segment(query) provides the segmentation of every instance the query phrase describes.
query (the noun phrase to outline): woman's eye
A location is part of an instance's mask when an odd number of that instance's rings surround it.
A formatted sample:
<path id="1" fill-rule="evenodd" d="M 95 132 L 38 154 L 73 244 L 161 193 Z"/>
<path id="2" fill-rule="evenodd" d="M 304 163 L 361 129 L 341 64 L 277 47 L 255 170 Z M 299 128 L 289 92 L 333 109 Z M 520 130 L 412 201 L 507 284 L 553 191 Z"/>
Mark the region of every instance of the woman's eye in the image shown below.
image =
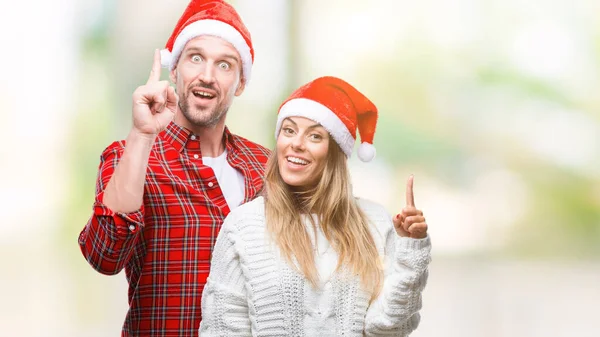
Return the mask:
<path id="1" fill-rule="evenodd" d="M 192 56 L 192 61 L 196 62 L 200 62 L 201 61 L 201 57 L 199 55 L 196 55 Z"/>
<path id="2" fill-rule="evenodd" d="M 293 134 L 293 129 L 292 129 L 288 127 L 289 128 L 284 128 L 283 130 L 285 134 Z"/>
<path id="3" fill-rule="evenodd" d="M 230 65 L 229 64 L 225 62 L 220 62 L 222 63 L 218 63 L 220 64 L 218 65 L 220 69 L 224 70 L 228 70 L 230 69 Z"/>
<path id="4" fill-rule="evenodd" d="M 322 138 L 323 137 L 319 134 L 311 134 L 309 137 L 313 140 L 321 140 Z"/>

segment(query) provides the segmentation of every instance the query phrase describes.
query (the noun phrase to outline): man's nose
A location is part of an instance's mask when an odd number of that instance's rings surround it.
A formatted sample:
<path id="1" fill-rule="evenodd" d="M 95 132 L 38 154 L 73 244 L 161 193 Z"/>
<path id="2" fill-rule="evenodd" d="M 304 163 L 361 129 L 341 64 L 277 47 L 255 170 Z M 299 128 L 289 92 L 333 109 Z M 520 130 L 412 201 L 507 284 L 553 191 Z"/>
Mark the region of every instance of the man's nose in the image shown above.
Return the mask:
<path id="1" fill-rule="evenodd" d="M 202 82 L 211 84 L 212 83 L 213 83 L 215 79 L 214 74 L 214 68 L 211 63 L 206 63 L 202 68 L 199 73 L 198 77 Z"/>

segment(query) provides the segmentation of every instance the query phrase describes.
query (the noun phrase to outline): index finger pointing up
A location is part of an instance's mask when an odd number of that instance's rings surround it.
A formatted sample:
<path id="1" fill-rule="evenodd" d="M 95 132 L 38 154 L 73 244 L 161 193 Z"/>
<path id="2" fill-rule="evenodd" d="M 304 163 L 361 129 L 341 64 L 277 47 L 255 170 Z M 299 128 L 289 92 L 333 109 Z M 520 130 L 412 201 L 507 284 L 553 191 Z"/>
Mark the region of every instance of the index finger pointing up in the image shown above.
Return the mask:
<path id="1" fill-rule="evenodd" d="M 406 191 L 406 198 L 407 206 L 413 207 L 415 206 L 414 199 L 413 188 L 414 176 L 412 175 L 410 175 L 407 182 Z"/>
<path id="2" fill-rule="evenodd" d="M 160 80 L 161 72 L 161 60 L 160 51 L 157 49 L 155 49 L 154 56 L 153 64 L 152 67 L 147 83 L 148 84 L 161 81 Z"/>

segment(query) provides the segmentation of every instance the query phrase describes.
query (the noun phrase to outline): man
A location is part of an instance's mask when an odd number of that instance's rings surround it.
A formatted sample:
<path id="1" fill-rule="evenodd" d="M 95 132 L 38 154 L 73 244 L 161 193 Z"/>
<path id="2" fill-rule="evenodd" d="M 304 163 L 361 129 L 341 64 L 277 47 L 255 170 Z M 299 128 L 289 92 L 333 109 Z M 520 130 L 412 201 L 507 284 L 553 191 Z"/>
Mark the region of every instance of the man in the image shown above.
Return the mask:
<path id="1" fill-rule="evenodd" d="M 264 169 L 269 153 L 267 149 L 229 132 L 225 125 L 225 117 L 234 98 L 242 93 L 250 78 L 253 60 L 253 50 L 250 35 L 236 11 L 224 1 L 192 0 L 184 12 L 162 52 L 155 51 L 153 67 L 147 83 L 137 88 L 133 94 L 133 126 L 125 141 L 114 142 L 102 152 L 92 216 L 79 236 L 79 245 L 87 261 L 102 274 L 118 274 L 124 267 L 129 285 L 129 308 L 122 331 L 122 336 L 197 336 L 201 316 L 201 297 L 208 273 L 212 248 L 223 220 L 232 208 L 253 198 L 261 188 Z M 170 68 L 170 78 L 177 91 L 166 81 L 160 81 L 160 63 Z"/>

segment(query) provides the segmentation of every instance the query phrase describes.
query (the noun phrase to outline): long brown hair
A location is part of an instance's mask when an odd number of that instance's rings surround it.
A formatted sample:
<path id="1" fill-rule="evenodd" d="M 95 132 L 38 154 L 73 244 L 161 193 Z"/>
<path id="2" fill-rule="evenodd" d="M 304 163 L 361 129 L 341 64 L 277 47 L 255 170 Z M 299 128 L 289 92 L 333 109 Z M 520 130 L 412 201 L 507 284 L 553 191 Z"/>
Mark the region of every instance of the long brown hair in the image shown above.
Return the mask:
<path id="1" fill-rule="evenodd" d="M 352 194 L 347 159 L 338 144 L 331 139 L 325 164 L 319 182 L 309 191 L 297 192 L 284 182 L 279 171 L 277 153 L 273 152 L 267 164 L 263 194 L 265 201 L 266 227 L 272 238 L 278 246 L 289 265 L 304 275 L 316 289 L 318 282 L 318 274 L 315 263 L 311 240 L 301 217 L 302 213 L 306 214 L 317 213 L 318 223 L 327 239 L 339 255 L 336 271 L 345 266 L 353 275 L 359 275 L 364 289 L 372 294 L 373 299 L 379 294 L 383 278 L 379 255 L 369 229 L 367 218 L 358 206 Z"/>

